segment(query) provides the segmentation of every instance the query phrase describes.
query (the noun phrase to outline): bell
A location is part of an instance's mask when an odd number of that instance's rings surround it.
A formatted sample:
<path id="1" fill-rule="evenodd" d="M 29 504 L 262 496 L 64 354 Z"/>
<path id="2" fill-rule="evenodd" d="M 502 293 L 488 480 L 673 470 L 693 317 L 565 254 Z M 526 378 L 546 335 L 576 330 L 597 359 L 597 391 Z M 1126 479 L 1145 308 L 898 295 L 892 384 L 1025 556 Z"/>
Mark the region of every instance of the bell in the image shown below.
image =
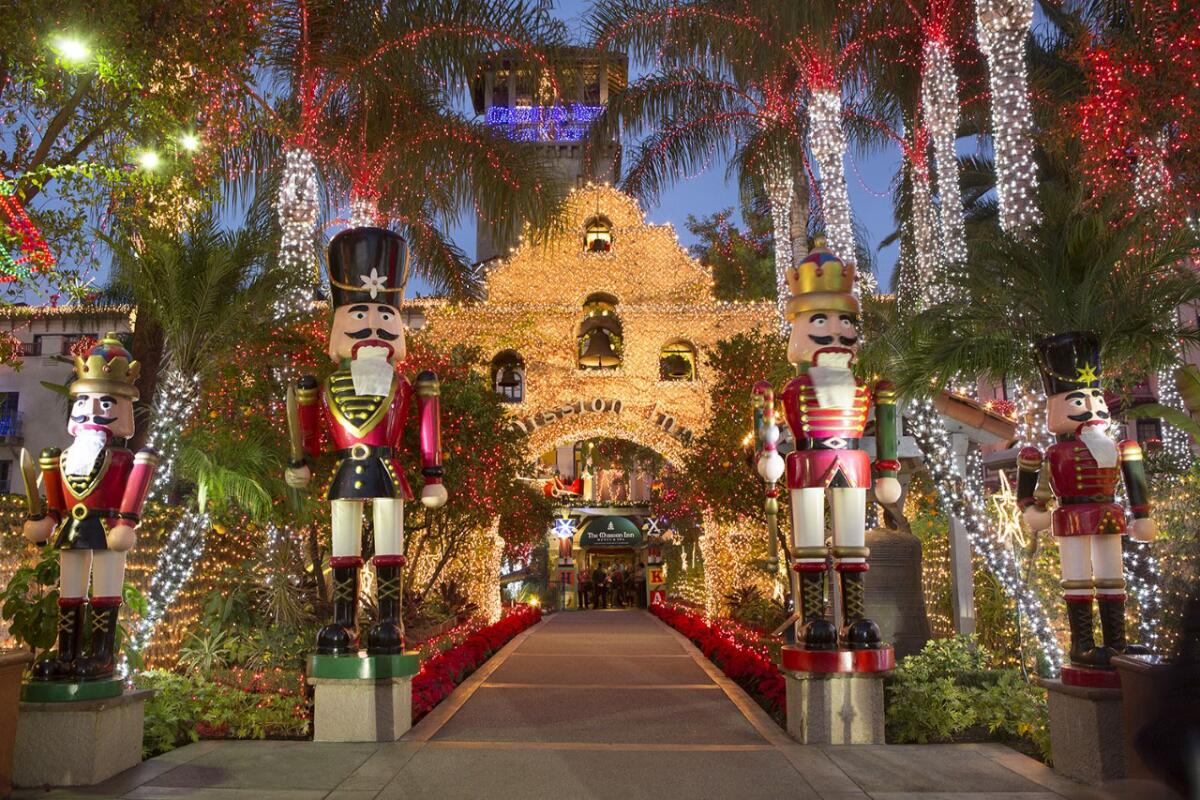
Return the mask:
<path id="1" fill-rule="evenodd" d="M 589 337 L 587 346 L 579 360 L 580 366 L 599 368 L 613 367 L 620 365 L 620 359 L 613 350 L 608 331 L 598 330 Z"/>
<path id="2" fill-rule="evenodd" d="M 691 378 L 691 367 L 687 360 L 682 356 L 676 354 L 668 356 L 664 361 L 664 373 L 666 378 L 670 380 L 687 380 Z"/>
<path id="3" fill-rule="evenodd" d="M 497 386 L 502 388 L 509 389 L 518 387 L 521 383 L 516 370 L 512 365 L 506 365 L 500 371 Z"/>

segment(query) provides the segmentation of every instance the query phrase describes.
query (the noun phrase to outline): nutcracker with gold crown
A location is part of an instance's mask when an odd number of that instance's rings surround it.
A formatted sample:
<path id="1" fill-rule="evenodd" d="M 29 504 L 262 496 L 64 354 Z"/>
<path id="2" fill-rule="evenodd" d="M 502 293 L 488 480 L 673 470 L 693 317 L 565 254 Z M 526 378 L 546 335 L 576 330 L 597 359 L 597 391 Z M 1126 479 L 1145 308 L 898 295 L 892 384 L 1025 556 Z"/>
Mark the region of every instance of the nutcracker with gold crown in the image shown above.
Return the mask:
<path id="1" fill-rule="evenodd" d="M 1062 682 L 1078 685 L 1107 686 L 1120 685 L 1109 661 L 1113 655 L 1147 653 L 1147 648 L 1127 643 L 1125 616 L 1125 585 L 1122 557 L 1122 535 L 1128 532 L 1138 541 L 1150 542 L 1156 537 L 1140 445 L 1135 441 L 1114 442 L 1109 435 L 1110 415 L 1101 384 L 1100 342 L 1095 334 L 1088 332 L 1067 332 L 1043 338 L 1034 344 L 1047 397 L 1047 427 L 1058 439 L 1044 455 L 1035 447 L 1022 448 L 1018 463 L 1018 504 L 1030 529 L 1036 532 L 1052 529 L 1059 546 L 1061 576 L 1070 630 L 1070 666 L 1063 669 Z M 1044 462 L 1048 468 L 1050 488 L 1058 507 L 1050 511 L 1036 490 Z M 1127 525 L 1126 509 L 1116 501 L 1115 491 L 1123 476 L 1133 522 Z M 1094 639 L 1093 599 L 1099 607 L 1103 644 L 1097 645 Z"/>
<path id="2" fill-rule="evenodd" d="M 289 393 L 289 416 L 294 448 L 286 476 L 289 486 L 306 488 L 312 476 L 306 460 L 332 448 L 337 462 L 328 493 L 332 516 L 333 620 L 317 633 L 318 655 L 354 655 L 359 647 L 357 624 L 364 505 L 371 504 L 379 618 L 365 636 L 369 655 L 396 655 L 403 651 L 400 586 L 400 571 L 403 565 L 403 503 L 414 499 L 401 464 L 401 444 L 414 394 L 423 482 L 421 501 L 428 509 L 442 506 L 448 498 L 442 482 L 438 378 L 428 370 L 417 375 L 415 386 L 397 372 L 396 365 L 407 356 L 400 306 L 408 272 L 408 248 L 403 238 L 383 228 L 361 227 L 340 232 L 330 243 L 328 258 L 333 314 L 327 352 L 338 368 L 322 383 L 307 375 Z"/>
<path id="3" fill-rule="evenodd" d="M 117 443 L 134 434 L 133 402 L 139 397 L 135 385 L 140 365 L 110 332 L 85 355 L 75 357 L 68 430 L 74 441 L 64 452 L 52 447 L 42 450 L 39 461 L 45 495 L 45 511 L 41 509 L 32 462 L 22 452 L 22 468 L 30 510 L 23 533 L 30 542 L 42 543 L 52 538 L 60 556 L 58 649 L 33 667 L 34 681 L 97 681 L 113 677 L 117 633 L 127 553 L 134 545 L 142 508 L 158 459 L 152 450 L 144 449 L 135 454 Z M 85 649 L 83 624 L 85 607 L 91 605 L 90 645 Z"/>
<path id="4" fill-rule="evenodd" d="M 792 516 L 791 567 L 799 576 L 799 617 L 796 646 L 784 653 L 784 666 L 803 671 L 878 671 L 892 667 L 892 649 L 883 642 L 878 626 L 866 616 L 864 585 L 869 553 L 865 541 L 867 491 L 873 487 L 870 455 L 859 446 L 874 403 L 876 448 L 874 491 L 879 502 L 894 503 L 899 499 L 895 393 L 886 381 L 871 386 L 856 377 L 852 369 L 858 346 L 859 302 L 854 296 L 855 268 L 836 257 L 819 242 L 805 259 L 787 272 L 787 314 L 792 326 L 787 355 L 799 374 L 784 387 L 779 399 L 797 447 L 787 458 L 785 471 Z M 839 629 L 825 617 L 825 572 L 829 554 L 840 583 L 843 623 Z M 759 466 L 765 480 L 778 476 L 773 447 L 765 447 Z M 827 501 L 832 515 L 832 553 L 825 545 L 825 509 Z"/>

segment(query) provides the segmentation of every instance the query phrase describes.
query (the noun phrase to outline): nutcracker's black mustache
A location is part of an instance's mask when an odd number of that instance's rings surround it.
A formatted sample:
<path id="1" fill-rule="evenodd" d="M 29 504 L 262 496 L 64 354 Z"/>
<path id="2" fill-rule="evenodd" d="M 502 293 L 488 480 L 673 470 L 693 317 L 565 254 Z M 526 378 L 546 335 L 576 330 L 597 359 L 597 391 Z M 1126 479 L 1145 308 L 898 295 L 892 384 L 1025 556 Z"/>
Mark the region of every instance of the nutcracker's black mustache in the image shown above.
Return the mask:
<path id="1" fill-rule="evenodd" d="M 833 344 L 836 338 L 841 345 L 848 347 L 855 345 L 858 341 L 858 337 L 836 337 L 832 335 L 824 336 L 817 336 L 809 334 L 809 337 L 813 342 L 819 345 L 825 346 Z"/>
<path id="2" fill-rule="evenodd" d="M 373 336 L 385 341 L 394 341 L 398 339 L 399 335 L 382 329 L 374 330 L 369 328 L 365 328 L 360 330 L 352 332 L 347 332 L 345 335 L 353 339 L 358 340 L 366 339 Z"/>
<path id="3" fill-rule="evenodd" d="M 1086 411 L 1082 413 L 1074 415 L 1068 415 L 1068 419 L 1081 423 L 1086 422 L 1094 418 L 1103 420 L 1107 420 L 1111 418 L 1111 415 L 1107 412 L 1100 411 L 1094 413 L 1090 411 Z"/>
<path id="4" fill-rule="evenodd" d="M 83 424 L 90 421 L 98 425 L 110 425 L 118 421 L 118 418 L 113 417 L 85 415 L 71 415 L 70 420 L 78 424 Z"/>

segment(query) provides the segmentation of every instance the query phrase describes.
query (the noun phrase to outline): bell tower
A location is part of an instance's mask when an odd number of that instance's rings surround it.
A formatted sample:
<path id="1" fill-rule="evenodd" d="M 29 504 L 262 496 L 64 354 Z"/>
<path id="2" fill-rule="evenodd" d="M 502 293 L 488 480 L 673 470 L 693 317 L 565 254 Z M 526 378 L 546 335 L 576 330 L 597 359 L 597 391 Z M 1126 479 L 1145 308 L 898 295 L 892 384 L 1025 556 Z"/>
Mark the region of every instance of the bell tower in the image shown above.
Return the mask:
<path id="1" fill-rule="evenodd" d="M 579 185 L 587 180 L 614 181 L 619 170 L 617 140 L 591 152 L 592 170 L 585 175 L 584 149 L 590 125 L 602 112 L 610 94 L 621 90 L 627 83 L 628 61 L 624 53 L 598 53 L 592 49 L 577 47 L 557 51 L 550 81 L 545 69 L 532 66 L 527 55 L 512 51 L 500 51 L 481 64 L 472 87 L 472 98 L 475 111 L 483 116 L 486 124 L 525 146 L 540 149 L 568 185 Z M 476 261 L 483 262 L 507 255 L 512 243 L 500 235 L 489 222 L 480 218 L 477 223 Z"/>

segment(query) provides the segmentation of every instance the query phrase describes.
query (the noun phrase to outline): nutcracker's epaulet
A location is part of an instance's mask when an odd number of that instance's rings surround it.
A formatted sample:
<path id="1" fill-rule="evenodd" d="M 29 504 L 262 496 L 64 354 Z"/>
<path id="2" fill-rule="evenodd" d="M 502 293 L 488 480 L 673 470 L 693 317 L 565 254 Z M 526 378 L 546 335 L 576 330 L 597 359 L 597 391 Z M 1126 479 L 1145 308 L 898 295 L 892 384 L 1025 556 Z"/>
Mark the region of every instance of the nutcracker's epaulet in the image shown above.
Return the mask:
<path id="1" fill-rule="evenodd" d="M 43 471 L 55 469 L 58 466 L 61 455 L 61 448 L 50 446 L 43 449 L 39 456 L 39 466 Z"/>
<path id="2" fill-rule="evenodd" d="M 875 385 L 875 398 L 877 403 L 882 404 L 895 404 L 897 400 L 897 393 L 894 384 L 886 380 L 879 380 Z"/>
<path id="3" fill-rule="evenodd" d="M 438 396 L 440 392 L 440 387 L 436 373 L 430 370 L 422 370 L 416 377 L 415 388 L 418 396 Z"/>
<path id="4" fill-rule="evenodd" d="M 298 381 L 296 394 L 299 405 L 310 405 L 316 402 L 319 390 L 319 383 L 314 375 L 304 375 Z"/>
<path id="5" fill-rule="evenodd" d="M 1120 456 L 1121 460 L 1128 461 L 1141 460 L 1143 457 L 1143 451 L 1139 443 L 1135 440 L 1124 440 L 1119 443 Z"/>
<path id="6" fill-rule="evenodd" d="M 1036 447 L 1028 446 L 1021 449 L 1018 458 L 1018 468 L 1023 467 L 1029 469 L 1035 469 L 1039 468 L 1043 460 L 1043 455 Z"/>
<path id="7" fill-rule="evenodd" d="M 160 460 L 159 454 L 151 448 L 147 447 L 143 447 L 135 454 L 134 463 L 147 463 L 153 465 L 157 465 Z"/>

